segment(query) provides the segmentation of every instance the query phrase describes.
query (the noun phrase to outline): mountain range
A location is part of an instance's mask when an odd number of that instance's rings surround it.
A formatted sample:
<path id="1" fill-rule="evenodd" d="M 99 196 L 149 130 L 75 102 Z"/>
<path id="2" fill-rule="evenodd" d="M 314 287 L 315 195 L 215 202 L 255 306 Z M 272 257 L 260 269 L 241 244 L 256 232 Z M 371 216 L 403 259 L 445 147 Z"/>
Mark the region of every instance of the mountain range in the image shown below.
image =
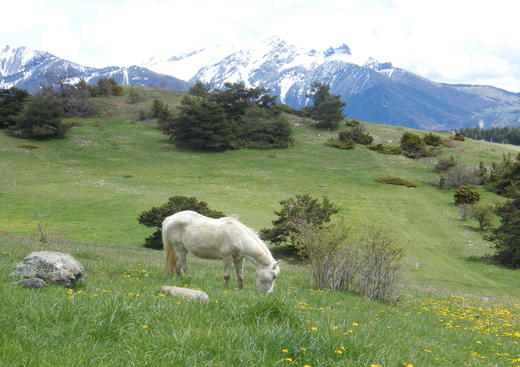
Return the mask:
<path id="1" fill-rule="evenodd" d="M 82 79 L 94 84 L 99 78 L 110 77 L 124 85 L 138 85 L 171 89 L 184 90 L 197 81 L 203 81 L 215 88 L 222 88 L 226 82 L 242 82 L 249 87 L 262 87 L 270 89 L 271 94 L 279 96 L 280 101 L 299 109 L 310 102 L 307 96 L 313 82 L 318 81 L 330 84 L 331 92 L 340 95 L 347 104 L 345 111 L 347 117 L 367 121 L 431 130 L 438 130 L 478 125 L 487 127 L 501 125 L 520 126 L 520 94 L 489 86 L 449 84 L 435 82 L 398 67 L 389 62 L 381 62 L 371 59 L 364 60 L 352 54 L 350 48 L 344 44 L 328 47 L 321 50 L 299 48 L 277 37 L 273 37 L 246 48 L 231 46 L 213 46 L 166 58 L 151 57 L 140 66 L 96 68 L 85 67 L 59 58 L 46 52 L 24 48 L 0 48 L 0 87 L 18 86 L 35 92 L 52 75 L 64 75 L 71 81 Z"/>

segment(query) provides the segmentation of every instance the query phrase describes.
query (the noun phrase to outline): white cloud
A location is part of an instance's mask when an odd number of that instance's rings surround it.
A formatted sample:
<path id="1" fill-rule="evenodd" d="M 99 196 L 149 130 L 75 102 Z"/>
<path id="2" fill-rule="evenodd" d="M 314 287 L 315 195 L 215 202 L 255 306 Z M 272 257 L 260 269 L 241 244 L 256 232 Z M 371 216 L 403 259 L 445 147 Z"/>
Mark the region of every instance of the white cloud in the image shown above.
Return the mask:
<path id="1" fill-rule="evenodd" d="M 198 0 L 187 1 L 171 0 L 94 0 L 88 1 L 44 0 L 6 2 L 2 6 L 3 17 L 0 26 L 1 42 L 17 46 L 26 46 L 43 49 L 84 65 L 98 66 L 138 64 L 152 56 L 169 56 L 217 43 L 247 44 L 252 39 L 277 35 L 297 44 L 311 48 L 327 48 L 330 44 L 347 43 L 354 54 L 366 57 L 371 56 L 382 61 L 391 61 L 396 65 L 432 79 L 445 82 L 488 83 L 520 92 L 520 41 L 517 30 L 517 16 L 520 12 L 520 2 L 513 0 L 438 0 L 434 1 L 412 0 L 324 0 L 320 1 L 296 0 L 275 1 L 231 0 L 222 1 Z"/>

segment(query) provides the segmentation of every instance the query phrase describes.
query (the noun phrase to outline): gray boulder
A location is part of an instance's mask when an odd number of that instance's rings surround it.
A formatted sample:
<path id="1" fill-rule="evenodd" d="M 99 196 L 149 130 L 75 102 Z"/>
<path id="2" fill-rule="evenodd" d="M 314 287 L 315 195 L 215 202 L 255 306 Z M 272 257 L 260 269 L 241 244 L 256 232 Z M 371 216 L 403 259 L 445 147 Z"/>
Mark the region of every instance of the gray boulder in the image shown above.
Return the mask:
<path id="1" fill-rule="evenodd" d="M 171 286 L 161 286 L 161 292 L 168 295 L 175 297 L 179 297 L 192 300 L 196 300 L 209 301 L 209 297 L 204 291 L 187 288 Z"/>
<path id="2" fill-rule="evenodd" d="M 31 278 L 27 279 L 24 279 L 14 283 L 12 284 L 22 286 L 26 288 L 34 288 L 38 289 L 47 286 L 46 282 L 43 280 L 39 278 Z"/>
<path id="3" fill-rule="evenodd" d="M 74 258 L 68 254 L 50 251 L 32 252 L 22 260 L 10 274 L 11 277 L 19 277 L 27 279 L 38 278 L 53 284 L 70 287 L 85 280 L 85 274 L 84 267 Z"/>

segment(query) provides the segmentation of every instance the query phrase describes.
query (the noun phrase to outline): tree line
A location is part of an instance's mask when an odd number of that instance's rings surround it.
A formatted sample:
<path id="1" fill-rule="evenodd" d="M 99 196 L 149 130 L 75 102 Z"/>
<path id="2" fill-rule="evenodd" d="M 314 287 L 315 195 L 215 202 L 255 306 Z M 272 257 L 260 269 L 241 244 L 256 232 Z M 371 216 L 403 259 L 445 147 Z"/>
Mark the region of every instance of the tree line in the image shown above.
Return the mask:
<path id="1" fill-rule="evenodd" d="M 483 129 L 479 127 L 475 128 L 464 128 L 460 130 L 460 133 L 466 137 L 471 138 L 477 140 L 482 140 L 499 143 L 516 145 L 520 145 L 520 127 L 515 128 L 508 126 L 502 127 L 496 127 L 489 129 Z"/>

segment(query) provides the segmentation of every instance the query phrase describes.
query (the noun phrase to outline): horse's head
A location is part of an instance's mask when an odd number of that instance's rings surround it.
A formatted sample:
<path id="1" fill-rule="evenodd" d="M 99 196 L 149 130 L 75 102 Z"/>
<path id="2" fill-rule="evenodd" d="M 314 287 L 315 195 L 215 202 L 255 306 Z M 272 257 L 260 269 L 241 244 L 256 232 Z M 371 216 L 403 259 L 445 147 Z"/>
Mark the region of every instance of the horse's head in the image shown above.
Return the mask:
<path id="1" fill-rule="evenodd" d="M 273 291 L 275 281 L 280 271 L 279 265 L 279 261 L 275 261 L 275 262 L 265 267 L 260 268 L 256 272 L 256 283 L 258 288 L 265 293 L 269 293 Z"/>

